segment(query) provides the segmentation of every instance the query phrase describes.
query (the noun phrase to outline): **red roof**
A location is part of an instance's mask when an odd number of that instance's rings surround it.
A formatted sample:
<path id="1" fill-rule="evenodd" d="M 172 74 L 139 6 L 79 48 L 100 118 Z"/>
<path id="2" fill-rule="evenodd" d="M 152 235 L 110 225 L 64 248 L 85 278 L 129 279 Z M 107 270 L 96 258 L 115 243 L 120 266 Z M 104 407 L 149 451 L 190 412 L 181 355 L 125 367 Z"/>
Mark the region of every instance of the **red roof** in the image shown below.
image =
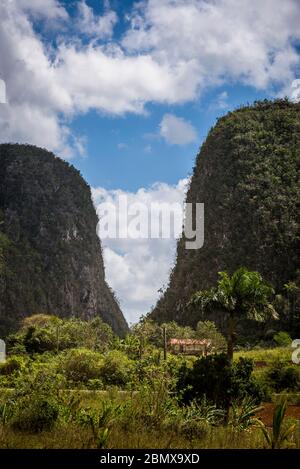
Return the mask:
<path id="1" fill-rule="evenodd" d="M 211 341 L 206 339 L 198 340 L 200 339 L 182 339 L 172 338 L 169 340 L 169 344 L 172 345 L 204 345 L 208 346 L 211 345 Z"/>

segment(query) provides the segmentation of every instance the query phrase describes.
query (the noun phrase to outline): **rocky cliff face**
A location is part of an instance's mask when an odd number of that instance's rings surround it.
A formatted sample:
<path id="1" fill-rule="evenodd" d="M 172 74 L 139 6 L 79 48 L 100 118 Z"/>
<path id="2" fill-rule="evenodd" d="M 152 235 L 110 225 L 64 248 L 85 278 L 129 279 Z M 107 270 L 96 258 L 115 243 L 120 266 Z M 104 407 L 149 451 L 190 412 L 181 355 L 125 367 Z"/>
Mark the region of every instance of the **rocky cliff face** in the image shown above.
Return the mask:
<path id="1" fill-rule="evenodd" d="M 279 292 L 283 287 L 284 283 L 294 278 L 300 263 L 300 104 L 293 104 L 284 100 L 275 102 L 263 102 L 237 110 L 220 119 L 217 124 L 210 132 L 197 157 L 196 164 L 187 196 L 187 202 L 201 202 L 205 204 L 205 237 L 204 246 L 198 250 L 186 250 L 184 237 L 178 243 L 176 263 L 170 278 L 169 286 L 152 313 L 152 317 L 158 321 L 175 320 L 181 323 L 193 325 L 199 320 L 196 312 L 188 311 L 184 306 L 194 292 L 214 285 L 219 271 L 226 270 L 231 273 L 240 266 L 259 271 Z"/>
<path id="2" fill-rule="evenodd" d="M 100 242 L 96 233 L 97 217 L 91 198 L 90 189 L 76 169 L 47 151 L 32 146 L 0 144 L 0 335 L 15 328 L 22 317 L 39 312 L 51 313 L 62 317 L 75 316 L 90 318 L 99 314 L 113 329 L 116 333 L 123 335 L 127 329 L 127 325 L 113 293 L 106 282 Z"/>

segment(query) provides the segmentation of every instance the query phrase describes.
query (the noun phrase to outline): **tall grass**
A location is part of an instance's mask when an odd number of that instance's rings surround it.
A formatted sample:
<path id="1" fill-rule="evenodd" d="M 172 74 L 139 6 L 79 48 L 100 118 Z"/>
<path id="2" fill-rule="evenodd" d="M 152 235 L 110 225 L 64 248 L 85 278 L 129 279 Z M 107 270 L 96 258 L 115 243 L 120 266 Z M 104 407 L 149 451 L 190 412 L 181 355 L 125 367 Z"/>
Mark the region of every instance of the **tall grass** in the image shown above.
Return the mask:
<path id="1" fill-rule="evenodd" d="M 18 431 L 11 426 L 8 421 L 3 421 L 0 427 L 0 448 L 6 448 L 121 448 L 158 448 L 184 448 L 189 449 L 200 448 L 263 448 L 265 443 L 264 436 L 260 429 L 254 422 L 255 407 L 249 401 L 235 406 L 231 424 L 224 426 L 222 412 L 214 406 L 204 401 L 187 407 L 180 407 L 174 397 L 169 393 L 166 384 L 162 381 L 141 388 L 139 393 L 132 394 L 118 393 L 115 389 L 107 394 L 92 392 L 82 398 L 82 393 L 74 394 L 63 397 L 60 406 L 60 415 L 51 431 L 42 430 L 37 435 L 24 431 Z M 299 425 L 295 430 L 294 441 L 300 441 Z M 70 412 L 65 411 L 69 406 Z"/>

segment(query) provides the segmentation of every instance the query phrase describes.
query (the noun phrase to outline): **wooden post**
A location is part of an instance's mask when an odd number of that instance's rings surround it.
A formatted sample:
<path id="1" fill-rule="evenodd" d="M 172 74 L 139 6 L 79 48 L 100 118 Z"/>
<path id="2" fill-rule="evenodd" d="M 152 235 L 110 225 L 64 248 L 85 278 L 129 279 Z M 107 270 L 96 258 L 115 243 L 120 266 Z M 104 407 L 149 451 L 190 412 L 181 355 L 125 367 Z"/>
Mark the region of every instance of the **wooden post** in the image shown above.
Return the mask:
<path id="1" fill-rule="evenodd" d="M 163 328 L 163 337 L 164 353 L 164 360 L 168 359 L 167 358 L 167 333 L 165 325 Z"/>

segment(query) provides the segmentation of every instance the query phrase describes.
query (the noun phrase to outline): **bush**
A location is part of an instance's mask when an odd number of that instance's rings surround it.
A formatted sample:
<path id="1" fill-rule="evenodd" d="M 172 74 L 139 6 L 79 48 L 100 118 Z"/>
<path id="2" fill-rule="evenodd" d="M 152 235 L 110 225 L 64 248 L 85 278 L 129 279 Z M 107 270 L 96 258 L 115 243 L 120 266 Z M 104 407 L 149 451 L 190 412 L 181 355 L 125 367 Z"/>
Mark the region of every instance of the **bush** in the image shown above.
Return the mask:
<path id="1" fill-rule="evenodd" d="M 51 430 L 58 418 L 59 414 L 59 389 L 61 384 L 59 375 L 51 374 L 44 370 L 40 370 L 35 374 L 31 369 L 26 373 L 22 374 L 16 382 L 16 388 L 7 402 L 7 410 L 10 417 L 8 422 L 14 430 L 36 433 L 46 430 Z"/>
<path id="2" fill-rule="evenodd" d="M 286 390 L 297 391 L 300 385 L 300 370 L 294 365 L 288 365 L 283 361 L 277 361 L 273 362 L 266 374 L 266 377 L 269 384 L 274 390 L 276 392 L 281 392 Z"/>
<path id="3" fill-rule="evenodd" d="M 290 336 L 287 332 L 281 331 L 280 331 L 273 336 L 273 340 L 276 342 L 277 346 L 282 347 L 286 347 L 291 345 L 292 341 L 291 337 Z"/>
<path id="4" fill-rule="evenodd" d="M 22 322 L 22 327 L 26 329 L 30 328 L 31 327 L 44 327 L 48 325 L 52 322 L 56 322 L 58 319 L 58 317 L 42 313 L 38 314 L 34 314 L 25 318 Z"/>
<path id="5" fill-rule="evenodd" d="M 204 398 L 222 408 L 226 408 L 231 400 L 236 399 L 241 399 L 247 396 L 251 396 L 259 403 L 261 395 L 258 385 L 252 377 L 253 365 L 251 360 L 241 358 L 231 366 L 229 365 L 226 354 L 219 354 L 201 358 L 195 361 L 193 368 L 189 368 L 184 364 L 179 373 L 179 377 L 177 383 L 177 391 L 180 395 L 180 400 L 184 403 L 189 403 L 194 400 L 200 402 Z"/>
<path id="6" fill-rule="evenodd" d="M 133 362 L 124 353 L 114 350 L 109 352 L 105 355 L 103 363 L 101 367 L 101 377 L 105 385 L 110 385 L 123 386 L 127 384 L 131 379 L 133 370 Z"/>
<path id="7" fill-rule="evenodd" d="M 37 433 L 46 430 L 51 430 L 53 427 L 58 417 L 59 411 L 58 404 L 49 397 L 42 397 L 33 395 L 29 398 L 25 398 L 19 402 L 15 410 L 11 423 L 12 428 L 19 431 Z"/>
<path id="8" fill-rule="evenodd" d="M 42 353 L 54 351 L 60 351 L 77 347 L 82 347 L 105 352 L 113 341 L 113 333 L 111 327 L 103 322 L 98 316 L 90 321 L 84 321 L 77 318 L 65 319 L 61 319 L 55 316 L 39 314 L 28 317 L 23 322 L 22 328 L 16 333 L 9 336 L 7 342 L 9 351 L 21 350 L 31 354 L 36 353 Z"/>
<path id="9" fill-rule="evenodd" d="M 66 376 L 67 380 L 76 383 L 86 383 L 90 380 L 97 379 L 101 378 L 101 369 L 102 355 L 96 352 L 86 349 L 74 349 L 67 352 L 63 361 L 62 366 Z"/>
<path id="10" fill-rule="evenodd" d="M 101 379 L 97 379 L 98 378 L 94 379 L 89 379 L 86 384 L 86 387 L 90 390 L 99 390 L 103 389 L 103 383 Z"/>
<path id="11" fill-rule="evenodd" d="M 24 358 L 19 356 L 11 356 L 7 358 L 6 362 L 0 364 L 0 375 L 9 375 L 17 371 L 24 369 L 25 365 L 26 362 Z"/>

